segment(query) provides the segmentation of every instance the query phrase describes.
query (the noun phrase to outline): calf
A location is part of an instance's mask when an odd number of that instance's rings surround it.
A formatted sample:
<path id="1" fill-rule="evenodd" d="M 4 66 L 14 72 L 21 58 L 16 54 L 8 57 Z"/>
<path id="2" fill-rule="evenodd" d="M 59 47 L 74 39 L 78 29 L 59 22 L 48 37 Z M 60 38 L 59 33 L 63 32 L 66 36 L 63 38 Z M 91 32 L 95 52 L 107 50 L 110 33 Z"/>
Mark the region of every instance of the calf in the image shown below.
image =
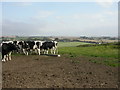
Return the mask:
<path id="1" fill-rule="evenodd" d="M 2 43 L 2 47 L 1 45 L 2 51 L 1 49 L 2 53 L 2 61 L 4 61 L 4 62 L 12 59 L 11 58 L 12 51 L 17 50 L 17 48 L 14 44 L 10 43 L 4 43 L 6 42 Z"/>

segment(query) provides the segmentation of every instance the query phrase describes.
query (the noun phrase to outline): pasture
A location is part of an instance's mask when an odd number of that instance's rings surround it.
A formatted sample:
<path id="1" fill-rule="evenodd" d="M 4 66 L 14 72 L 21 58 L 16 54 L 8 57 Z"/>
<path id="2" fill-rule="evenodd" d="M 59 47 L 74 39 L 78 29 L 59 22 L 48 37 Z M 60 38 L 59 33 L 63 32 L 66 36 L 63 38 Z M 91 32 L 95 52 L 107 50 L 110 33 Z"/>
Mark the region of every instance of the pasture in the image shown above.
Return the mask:
<path id="1" fill-rule="evenodd" d="M 89 44 L 90 43 L 78 42 L 59 42 L 58 45 L 58 47 L 75 47 L 79 45 Z"/>
<path id="2" fill-rule="evenodd" d="M 103 64 L 109 65 L 115 67 L 117 67 L 119 63 L 118 62 L 118 49 L 117 47 L 116 49 L 117 45 L 109 44 L 111 45 L 98 45 L 94 46 L 94 44 L 92 45 L 88 45 L 84 43 L 78 46 L 79 47 L 74 47 L 76 44 L 75 42 L 75 45 L 72 43 L 71 46 L 69 46 L 65 45 L 65 47 L 61 45 L 61 47 L 59 47 L 59 53 L 63 55 L 65 54 L 69 57 L 74 57 L 72 58 L 76 57 L 85 56 L 91 58 L 91 57 L 102 58 L 102 60 L 90 60 L 93 62 Z"/>
<path id="3" fill-rule="evenodd" d="M 9 61 L 10 62 L 3 63 L 3 88 L 118 88 L 118 46 L 114 45 L 115 44 L 105 45 L 97 45 L 79 42 L 59 42 L 58 45 L 58 50 L 61 57 L 55 57 L 43 55 L 29 55 L 29 56 L 14 54 L 13 56 L 13 60 Z"/>

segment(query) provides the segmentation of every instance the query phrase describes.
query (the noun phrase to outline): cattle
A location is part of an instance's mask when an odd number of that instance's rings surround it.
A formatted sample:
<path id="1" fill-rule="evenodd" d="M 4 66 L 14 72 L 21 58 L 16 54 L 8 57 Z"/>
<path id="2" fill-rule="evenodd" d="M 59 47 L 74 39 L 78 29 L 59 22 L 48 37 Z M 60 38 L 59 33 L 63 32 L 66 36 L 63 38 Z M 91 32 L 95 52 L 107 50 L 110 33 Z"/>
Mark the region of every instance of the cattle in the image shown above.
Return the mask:
<path id="1" fill-rule="evenodd" d="M 51 54 L 55 54 L 58 53 L 57 48 L 57 43 L 58 45 L 57 41 L 48 41 L 44 42 L 42 46 L 41 47 L 41 48 L 44 52 L 44 54 L 48 54 L 50 49 L 51 53 Z M 56 53 L 56 51 L 57 51 L 57 52 Z"/>
<path id="2" fill-rule="evenodd" d="M 32 48 L 36 50 L 37 50 L 38 55 L 42 54 L 41 53 L 40 49 L 41 51 L 40 47 L 42 46 L 43 42 L 41 41 L 34 41 L 35 43 L 34 47 Z"/>
<path id="3" fill-rule="evenodd" d="M 28 54 L 33 52 L 34 50 L 39 56 L 40 54 L 40 48 L 42 45 L 42 41 L 13 41 L 13 44 L 17 46 L 15 47 L 18 47 L 18 52 L 20 53 L 24 53 L 25 55 L 29 55 Z"/>
<path id="4" fill-rule="evenodd" d="M 2 61 L 4 62 L 10 60 L 11 60 L 11 55 L 13 50 L 14 52 L 16 50 L 17 52 L 17 48 L 13 43 L 9 42 L 3 42 L 1 46 L 2 51 L 1 49 L 2 53 Z"/>
<path id="5" fill-rule="evenodd" d="M 51 54 L 55 54 L 58 53 L 57 46 L 58 42 L 57 44 L 57 41 L 3 41 L 1 44 L 1 48 L 0 48 L 2 55 L 2 61 L 5 61 L 3 62 L 10 60 L 11 60 L 11 54 L 12 52 L 23 53 L 26 55 L 28 55 L 34 51 L 39 55 L 41 55 L 42 51 L 45 55 L 46 54 L 50 53 L 48 52 L 51 51 Z"/>
<path id="6" fill-rule="evenodd" d="M 16 45 L 19 47 L 19 53 L 25 53 L 23 54 L 28 55 L 29 48 L 28 44 L 24 41 L 17 41 Z"/>
<path id="7" fill-rule="evenodd" d="M 42 41 L 26 41 L 26 43 L 27 43 L 29 47 L 29 51 L 32 52 L 34 51 L 39 54 L 37 55 L 40 55 L 40 48 L 42 45 Z"/>

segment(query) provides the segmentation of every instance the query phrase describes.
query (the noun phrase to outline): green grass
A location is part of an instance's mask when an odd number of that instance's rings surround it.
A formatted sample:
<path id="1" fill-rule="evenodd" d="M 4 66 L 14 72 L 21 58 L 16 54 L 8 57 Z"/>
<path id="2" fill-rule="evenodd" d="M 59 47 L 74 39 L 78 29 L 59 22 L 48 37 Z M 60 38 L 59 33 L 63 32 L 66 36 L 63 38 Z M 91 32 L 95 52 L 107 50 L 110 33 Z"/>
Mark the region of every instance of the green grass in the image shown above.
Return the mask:
<path id="1" fill-rule="evenodd" d="M 81 45 L 78 47 L 74 47 L 77 45 L 73 45 L 67 46 L 65 44 L 67 43 L 65 43 L 61 45 L 62 46 L 58 48 L 59 50 L 59 54 L 63 54 L 64 56 L 64 54 L 68 56 L 69 57 L 73 58 L 82 56 L 93 57 L 99 58 L 99 57 L 103 59 L 104 60 L 96 60 L 98 59 L 94 60 L 91 60 L 92 62 L 97 63 L 103 64 L 115 67 L 118 66 L 118 49 L 116 47 L 118 46 L 113 45 L 109 44 L 111 45 L 100 45 L 96 46 L 98 45 L 94 46 L 90 45 L 89 46 L 84 44 L 83 42 L 83 46 L 81 42 Z M 66 46 L 63 46 L 64 44 Z M 66 44 L 68 45 L 68 43 Z"/>
<path id="2" fill-rule="evenodd" d="M 58 47 L 74 47 L 80 45 L 89 44 L 89 43 L 77 42 L 58 42 Z"/>
<path id="3" fill-rule="evenodd" d="M 95 46 L 93 47 L 59 47 L 59 53 L 62 54 L 67 54 L 74 57 L 81 56 L 83 55 L 84 56 L 101 57 L 105 57 L 118 58 L 118 49 L 114 49 L 109 47 L 105 48 L 104 46 Z"/>

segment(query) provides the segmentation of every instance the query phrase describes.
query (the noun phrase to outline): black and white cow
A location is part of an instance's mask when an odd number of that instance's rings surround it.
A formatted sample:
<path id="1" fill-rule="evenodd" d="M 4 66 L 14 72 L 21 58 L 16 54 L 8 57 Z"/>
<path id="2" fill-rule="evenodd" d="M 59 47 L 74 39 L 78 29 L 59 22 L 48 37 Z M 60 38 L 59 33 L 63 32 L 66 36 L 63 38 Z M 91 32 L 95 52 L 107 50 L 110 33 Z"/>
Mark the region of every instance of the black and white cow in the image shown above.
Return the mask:
<path id="1" fill-rule="evenodd" d="M 36 51 L 34 52 L 38 53 L 38 55 L 42 54 L 40 52 L 40 48 L 42 45 L 42 41 L 26 41 L 26 43 L 27 43 L 29 47 L 29 51 L 31 52 Z"/>
<path id="2" fill-rule="evenodd" d="M 41 47 L 41 50 L 45 51 L 44 52 L 44 54 L 48 54 L 50 49 L 51 53 L 51 54 L 55 54 L 58 53 L 57 46 L 58 42 L 57 44 L 57 41 L 46 41 L 46 43 L 45 41 Z"/>
<path id="3" fill-rule="evenodd" d="M 1 54 L 2 52 L 2 61 L 4 61 L 4 62 L 12 59 L 11 58 L 12 51 L 16 51 L 15 50 L 17 51 L 17 48 L 13 43 L 9 42 L 3 42 L 1 45 L 1 50 L 2 48 L 1 52 L 2 50 Z"/>
<path id="4" fill-rule="evenodd" d="M 19 47 L 19 53 L 25 53 L 23 54 L 28 55 L 29 48 L 28 44 L 24 41 L 17 41 L 15 45 Z"/>

